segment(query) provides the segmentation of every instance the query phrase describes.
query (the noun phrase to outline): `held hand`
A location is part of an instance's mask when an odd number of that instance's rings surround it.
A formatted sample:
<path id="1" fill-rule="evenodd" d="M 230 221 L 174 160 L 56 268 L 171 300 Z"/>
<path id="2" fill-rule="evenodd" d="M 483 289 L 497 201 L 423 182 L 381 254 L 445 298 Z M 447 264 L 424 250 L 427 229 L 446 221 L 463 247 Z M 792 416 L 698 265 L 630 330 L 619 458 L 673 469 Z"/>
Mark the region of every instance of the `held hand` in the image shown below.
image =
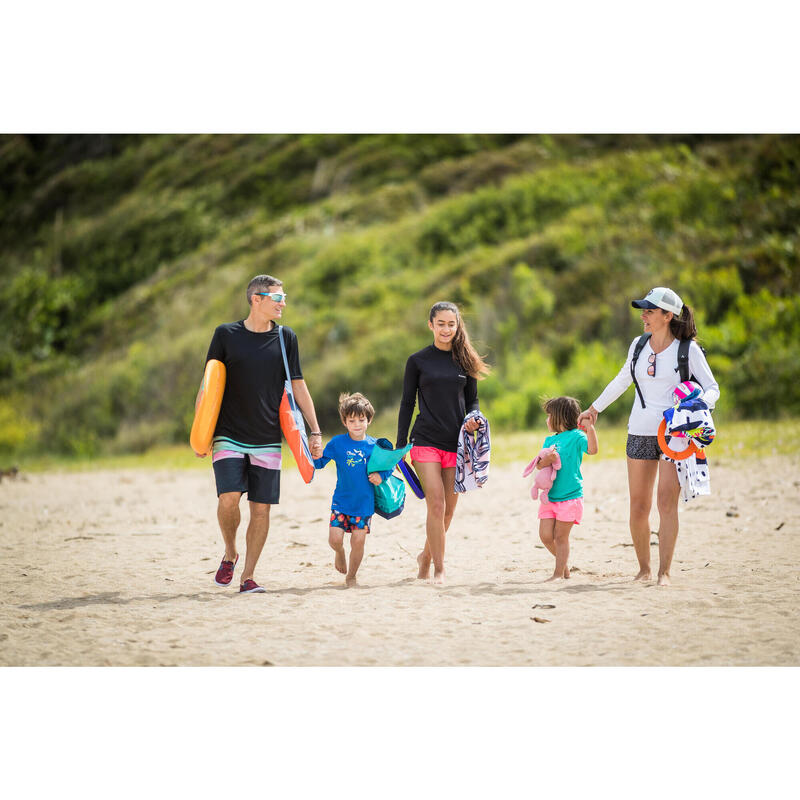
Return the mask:
<path id="1" fill-rule="evenodd" d="M 593 427 L 596 422 L 599 413 L 591 406 L 579 415 L 577 423 L 578 423 L 578 427 L 584 430 L 586 429 L 587 424 Z"/>
<path id="2" fill-rule="evenodd" d="M 320 458 L 323 454 L 322 439 L 320 434 L 311 434 L 309 437 L 309 447 L 311 454 L 314 459 Z"/>
<path id="3" fill-rule="evenodd" d="M 475 432 L 481 425 L 480 419 L 475 418 L 471 418 L 464 423 L 465 430 L 469 433 Z"/>
<path id="4" fill-rule="evenodd" d="M 368 475 L 368 481 L 374 485 L 379 485 L 382 481 L 381 475 L 377 472 L 373 472 Z"/>

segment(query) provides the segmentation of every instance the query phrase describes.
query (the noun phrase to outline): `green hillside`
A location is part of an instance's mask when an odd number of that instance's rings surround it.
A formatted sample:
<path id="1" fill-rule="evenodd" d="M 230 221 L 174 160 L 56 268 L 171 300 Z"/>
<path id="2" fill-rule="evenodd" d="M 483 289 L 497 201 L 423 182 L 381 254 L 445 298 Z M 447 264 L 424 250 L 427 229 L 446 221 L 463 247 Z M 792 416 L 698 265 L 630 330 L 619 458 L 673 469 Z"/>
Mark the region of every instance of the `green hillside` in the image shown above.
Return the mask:
<path id="1" fill-rule="evenodd" d="M 437 299 L 455 300 L 463 307 L 474 340 L 493 366 L 492 376 L 480 384 L 481 403 L 496 429 L 523 429 L 541 422 L 540 396 L 572 393 L 586 405 L 617 371 L 640 324 L 628 301 L 656 284 L 673 286 L 696 311 L 702 341 L 724 393 L 718 410 L 724 418 L 800 415 L 800 181 L 800 136 L 698 136 L 336 135 L 139 136 L 7 135 L 0 137 L 0 447 L 2 455 L 124 453 L 187 438 L 208 342 L 215 326 L 247 315 L 244 289 L 252 274 L 267 273 L 281 277 L 290 296 L 284 319 L 300 336 L 303 369 L 325 429 L 337 427 L 336 397 L 344 389 L 365 391 L 392 432 L 406 356 L 428 342 L 427 309 Z M 607 412 L 617 420 L 627 416 L 629 398 Z"/>

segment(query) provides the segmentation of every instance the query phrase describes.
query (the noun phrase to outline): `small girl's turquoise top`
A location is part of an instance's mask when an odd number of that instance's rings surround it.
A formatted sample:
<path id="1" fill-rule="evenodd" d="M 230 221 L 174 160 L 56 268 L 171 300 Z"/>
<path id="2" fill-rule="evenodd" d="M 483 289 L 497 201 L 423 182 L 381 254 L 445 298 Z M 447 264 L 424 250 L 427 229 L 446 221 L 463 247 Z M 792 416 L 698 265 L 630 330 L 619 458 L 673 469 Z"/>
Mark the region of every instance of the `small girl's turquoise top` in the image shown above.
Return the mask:
<path id="1" fill-rule="evenodd" d="M 544 442 L 544 447 L 549 447 L 555 444 L 561 460 L 561 467 L 557 472 L 552 488 L 548 491 L 548 498 L 550 502 L 558 502 L 583 497 L 583 478 L 580 470 L 583 454 L 588 451 L 588 439 L 585 432 L 577 428 L 548 436 Z"/>

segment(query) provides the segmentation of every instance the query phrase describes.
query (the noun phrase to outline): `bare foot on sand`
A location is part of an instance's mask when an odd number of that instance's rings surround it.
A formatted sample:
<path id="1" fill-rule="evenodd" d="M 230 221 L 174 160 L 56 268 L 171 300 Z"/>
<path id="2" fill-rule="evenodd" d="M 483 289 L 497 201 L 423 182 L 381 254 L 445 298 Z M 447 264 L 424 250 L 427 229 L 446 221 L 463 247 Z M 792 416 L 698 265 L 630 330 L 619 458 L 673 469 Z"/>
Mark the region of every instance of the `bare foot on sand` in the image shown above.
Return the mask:
<path id="1" fill-rule="evenodd" d="M 554 575 L 544 581 L 545 582 L 552 582 L 561 580 L 565 579 L 561 576 L 556 576 Z"/>
<path id="2" fill-rule="evenodd" d="M 567 567 L 565 567 L 564 574 L 564 579 L 568 579 L 571 577 L 569 568 Z"/>
<path id="3" fill-rule="evenodd" d="M 652 575 L 650 570 L 640 570 L 634 579 L 634 581 L 648 581 L 652 579 Z"/>
<path id="4" fill-rule="evenodd" d="M 417 579 L 428 579 L 430 575 L 431 561 L 424 559 L 424 553 L 421 553 L 417 556 L 418 568 L 419 566 Z"/>
<path id="5" fill-rule="evenodd" d="M 345 584 L 347 588 L 352 588 L 358 586 L 358 584 L 356 576 L 351 576 L 347 575 L 346 578 Z"/>
<path id="6" fill-rule="evenodd" d="M 335 566 L 336 570 L 345 575 L 347 571 L 347 565 L 346 554 L 343 546 L 341 549 L 335 550 Z"/>
<path id="7" fill-rule="evenodd" d="M 440 572 L 434 571 L 434 575 L 432 579 L 431 578 L 431 583 L 435 585 L 443 585 L 445 582 L 445 571 L 442 569 Z"/>
<path id="8" fill-rule="evenodd" d="M 671 581 L 669 575 L 665 573 L 658 576 L 657 585 L 660 586 L 671 586 Z"/>

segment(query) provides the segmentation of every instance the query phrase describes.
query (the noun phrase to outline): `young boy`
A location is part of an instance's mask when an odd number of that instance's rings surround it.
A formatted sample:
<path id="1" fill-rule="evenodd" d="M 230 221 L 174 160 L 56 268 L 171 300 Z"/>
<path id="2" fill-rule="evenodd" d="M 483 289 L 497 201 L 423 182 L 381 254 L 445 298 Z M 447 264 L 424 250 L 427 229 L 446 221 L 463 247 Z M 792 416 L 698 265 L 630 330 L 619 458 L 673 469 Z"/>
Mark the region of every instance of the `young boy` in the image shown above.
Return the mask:
<path id="1" fill-rule="evenodd" d="M 349 394 L 345 393 L 339 396 L 339 414 L 348 434 L 339 434 L 328 442 L 321 458 L 315 459 L 315 467 L 320 470 L 330 461 L 335 461 L 337 469 L 337 484 L 332 498 L 329 534 L 329 544 L 335 552 L 335 568 L 341 573 L 346 574 L 346 587 L 357 586 L 356 573 L 363 557 L 366 536 L 370 531 L 370 523 L 374 510 L 374 485 L 380 484 L 392 471 L 367 473 L 367 464 L 376 442 L 374 438 L 366 435 L 366 430 L 374 416 L 374 409 L 368 399 L 359 393 Z M 350 557 L 348 565 L 343 542 L 345 531 L 350 533 Z"/>

